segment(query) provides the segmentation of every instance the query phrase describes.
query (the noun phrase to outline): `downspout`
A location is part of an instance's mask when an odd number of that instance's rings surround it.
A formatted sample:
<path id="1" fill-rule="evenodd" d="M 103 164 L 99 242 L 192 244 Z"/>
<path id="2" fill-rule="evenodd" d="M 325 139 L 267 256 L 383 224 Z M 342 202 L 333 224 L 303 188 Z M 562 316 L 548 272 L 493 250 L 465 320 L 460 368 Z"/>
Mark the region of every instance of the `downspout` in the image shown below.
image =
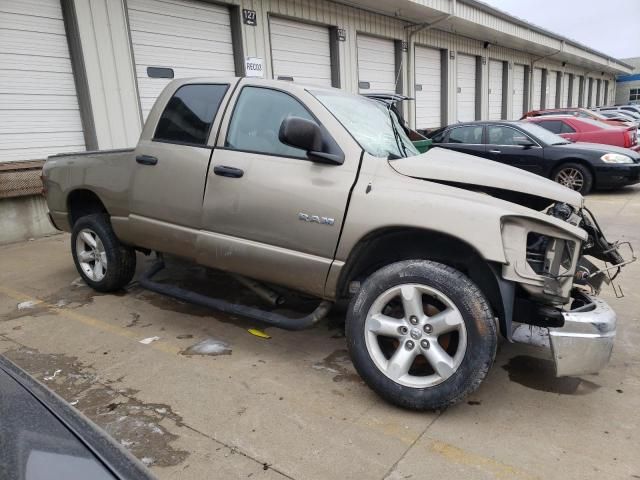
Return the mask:
<path id="1" fill-rule="evenodd" d="M 430 23 L 414 24 L 407 25 L 404 27 L 407 34 L 407 44 L 408 48 L 407 63 L 407 72 L 410 73 L 415 66 L 413 64 L 413 60 L 415 55 L 413 41 L 417 33 L 431 29 L 455 15 L 457 3 L 457 0 L 451 0 L 451 6 L 450 13 L 445 14 L 434 21 Z M 414 70 L 412 77 L 408 79 L 409 93 L 408 97 L 415 98 L 415 72 Z M 415 128 L 415 101 L 413 102 L 414 109 L 410 124 L 412 124 L 412 128 Z M 414 27 L 418 27 L 411 31 L 410 29 Z"/>

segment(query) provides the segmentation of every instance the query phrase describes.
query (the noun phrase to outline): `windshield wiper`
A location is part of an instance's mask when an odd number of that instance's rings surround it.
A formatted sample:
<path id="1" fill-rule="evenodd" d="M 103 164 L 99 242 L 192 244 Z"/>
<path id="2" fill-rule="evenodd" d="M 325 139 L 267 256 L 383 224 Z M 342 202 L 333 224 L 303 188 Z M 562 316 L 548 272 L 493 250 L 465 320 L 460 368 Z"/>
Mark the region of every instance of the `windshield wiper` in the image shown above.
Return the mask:
<path id="1" fill-rule="evenodd" d="M 395 140 L 399 150 L 403 154 L 405 158 L 408 157 L 407 150 L 406 152 L 406 147 L 402 141 L 401 137 L 394 122 L 393 113 L 389 105 L 388 111 L 389 117 L 391 124 L 392 132 L 393 130 Z M 403 157 L 398 157 L 401 158 Z"/>

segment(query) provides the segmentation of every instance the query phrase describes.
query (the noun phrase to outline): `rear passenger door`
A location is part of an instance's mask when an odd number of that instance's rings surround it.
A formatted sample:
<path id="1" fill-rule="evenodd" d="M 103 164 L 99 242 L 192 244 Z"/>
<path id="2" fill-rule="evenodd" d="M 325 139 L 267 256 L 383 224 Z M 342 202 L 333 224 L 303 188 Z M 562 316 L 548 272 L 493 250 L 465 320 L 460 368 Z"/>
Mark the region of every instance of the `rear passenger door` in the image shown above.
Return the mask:
<path id="1" fill-rule="evenodd" d="M 152 112 L 148 119 L 149 124 L 157 124 L 154 132 L 150 134 L 145 130 L 134 153 L 135 161 L 129 194 L 129 233 L 132 237 L 129 241 L 148 248 L 189 257 L 193 256 L 197 229 L 201 228 L 202 203 L 207 171 L 213 148 L 207 141 L 218 111 L 230 88 L 228 83 L 215 84 L 187 84 L 178 88 L 168 101 L 163 112 Z"/>
<path id="2" fill-rule="evenodd" d="M 483 143 L 483 125 L 468 125 L 466 126 L 455 126 L 449 129 L 443 143 L 438 146 L 449 149 L 477 156 L 486 157 L 486 149 Z"/>

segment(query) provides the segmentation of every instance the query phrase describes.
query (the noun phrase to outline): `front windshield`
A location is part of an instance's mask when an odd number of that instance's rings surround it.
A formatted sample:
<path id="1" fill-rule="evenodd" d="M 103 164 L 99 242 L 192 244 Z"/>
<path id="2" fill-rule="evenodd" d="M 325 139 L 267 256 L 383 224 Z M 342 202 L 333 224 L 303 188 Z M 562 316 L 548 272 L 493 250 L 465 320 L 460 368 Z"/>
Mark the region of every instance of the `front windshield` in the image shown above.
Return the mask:
<path id="1" fill-rule="evenodd" d="M 520 122 L 519 125 L 525 132 L 529 133 L 544 143 L 551 145 L 558 145 L 571 143 L 562 137 L 551 132 L 540 126 L 533 123 L 525 122 Z"/>
<path id="2" fill-rule="evenodd" d="M 365 151 L 373 156 L 385 158 L 395 158 L 412 156 L 420 154 L 407 136 L 400 124 L 396 115 L 392 112 L 381 102 L 342 92 L 326 91 L 312 91 L 312 93 L 336 118 L 342 124 Z"/>

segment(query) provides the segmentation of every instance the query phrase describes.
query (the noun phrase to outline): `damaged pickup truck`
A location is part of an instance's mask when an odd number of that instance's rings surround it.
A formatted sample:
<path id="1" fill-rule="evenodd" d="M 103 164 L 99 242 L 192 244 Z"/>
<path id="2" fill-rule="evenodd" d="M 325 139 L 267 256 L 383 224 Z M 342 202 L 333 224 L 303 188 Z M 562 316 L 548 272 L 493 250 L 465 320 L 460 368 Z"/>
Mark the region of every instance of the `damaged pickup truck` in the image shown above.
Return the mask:
<path id="1" fill-rule="evenodd" d="M 280 81 L 205 78 L 172 81 L 157 99 L 135 149 L 78 153 L 50 157 L 44 166 L 43 179 L 51 220 L 57 228 L 71 233 L 71 249 L 76 267 L 87 284 L 100 291 L 117 291 L 133 279 L 137 252 L 159 252 L 155 265 L 140 278 L 141 285 L 158 292 L 289 329 L 308 328 L 325 316 L 335 301 L 350 300 L 346 321 L 347 346 L 358 373 L 373 390 L 394 404 L 413 409 L 439 409 L 458 402 L 480 385 L 495 359 L 498 337 L 548 345 L 559 376 L 599 372 L 608 362 L 617 328 L 614 310 L 593 295 L 629 261 L 620 256 L 621 244 L 607 241 L 580 194 L 534 174 L 483 159 L 437 148 L 419 155 L 388 105 L 338 90 L 302 86 Z M 161 267 L 164 253 L 270 285 L 271 290 L 285 287 L 318 298 L 318 309 L 297 319 L 274 310 L 238 305 L 152 280 Z M 518 333 L 523 325 L 536 335 Z"/>

